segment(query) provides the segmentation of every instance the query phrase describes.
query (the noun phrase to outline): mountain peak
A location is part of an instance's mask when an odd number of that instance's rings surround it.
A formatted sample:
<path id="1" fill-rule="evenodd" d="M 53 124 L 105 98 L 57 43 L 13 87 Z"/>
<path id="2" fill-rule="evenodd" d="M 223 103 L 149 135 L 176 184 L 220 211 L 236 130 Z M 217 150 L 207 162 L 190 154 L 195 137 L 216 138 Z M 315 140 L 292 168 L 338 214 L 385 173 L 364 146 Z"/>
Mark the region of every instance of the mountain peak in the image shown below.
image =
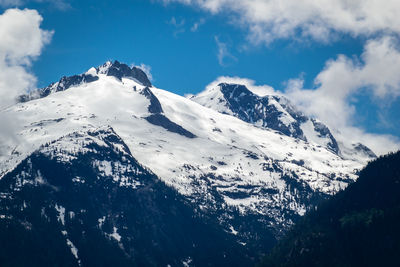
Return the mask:
<path id="1" fill-rule="evenodd" d="M 105 62 L 104 64 L 96 68 L 93 67 L 83 74 L 70 76 L 64 76 L 57 82 L 53 83 L 46 87 L 41 89 L 35 90 L 27 94 L 22 95 L 18 97 L 18 102 L 25 102 L 39 98 L 45 97 L 55 92 L 64 91 L 74 86 L 77 86 L 84 83 L 90 83 L 99 80 L 99 74 L 107 75 L 108 76 L 112 76 L 120 80 L 123 78 L 130 78 L 135 80 L 144 86 L 149 87 L 153 87 L 147 76 L 145 72 L 139 68 L 134 66 L 130 67 L 127 65 L 116 60 L 114 62 L 110 61 Z"/>
<path id="2" fill-rule="evenodd" d="M 336 141 L 327 126 L 306 116 L 301 112 L 291 105 L 290 101 L 283 96 L 273 95 L 269 95 L 261 96 L 253 92 L 243 84 L 227 83 L 223 82 L 218 84 L 216 87 L 210 88 L 191 99 L 202 105 L 213 109 L 220 112 L 234 116 L 244 121 L 263 128 L 268 128 L 279 132 L 285 135 L 306 141 L 316 143 L 325 147 L 337 154 L 339 153 L 339 148 Z"/>
<path id="3" fill-rule="evenodd" d="M 287 102 L 275 95 L 267 95 L 262 97 L 254 93 L 243 84 L 225 83 L 219 83 L 215 88 L 209 88 L 203 92 L 192 98 L 195 102 L 223 113 L 237 117 L 242 120 L 260 127 L 273 129 L 286 135 L 306 140 L 300 127 L 300 124 L 307 119 L 298 112 L 292 110 Z"/>
<path id="4" fill-rule="evenodd" d="M 126 78 L 134 78 L 145 86 L 147 86 L 151 87 L 152 85 L 150 81 L 144 71 L 134 66 L 133 67 L 129 67 L 129 66 L 116 60 L 114 62 L 110 61 L 105 62 L 103 65 L 99 66 L 96 70 L 98 74 L 105 74 L 108 76 L 113 76 L 119 79 Z"/>
<path id="5" fill-rule="evenodd" d="M 241 96 L 248 95 L 253 95 L 253 94 L 246 86 L 241 84 L 225 83 L 219 83 L 218 86 L 223 95 L 227 97 L 229 93 L 229 97 Z"/>

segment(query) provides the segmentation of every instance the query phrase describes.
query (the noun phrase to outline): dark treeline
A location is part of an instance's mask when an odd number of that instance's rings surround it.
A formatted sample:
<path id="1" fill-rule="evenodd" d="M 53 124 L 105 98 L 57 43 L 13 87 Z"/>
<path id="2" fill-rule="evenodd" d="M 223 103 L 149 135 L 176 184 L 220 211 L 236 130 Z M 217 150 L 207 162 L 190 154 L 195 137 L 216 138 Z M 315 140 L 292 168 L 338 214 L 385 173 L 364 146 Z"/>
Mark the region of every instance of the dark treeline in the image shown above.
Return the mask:
<path id="1" fill-rule="evenodd" d="M 370 163 L 361 171 L 359 179 L 345 190 L 340 192 L 329 200 L 320 204 L 316 210 L 308 213 L 287 235 L 262 262 L 260 266 L 399 266 L 400 260 L 400 152 L 381 157 Z"/>

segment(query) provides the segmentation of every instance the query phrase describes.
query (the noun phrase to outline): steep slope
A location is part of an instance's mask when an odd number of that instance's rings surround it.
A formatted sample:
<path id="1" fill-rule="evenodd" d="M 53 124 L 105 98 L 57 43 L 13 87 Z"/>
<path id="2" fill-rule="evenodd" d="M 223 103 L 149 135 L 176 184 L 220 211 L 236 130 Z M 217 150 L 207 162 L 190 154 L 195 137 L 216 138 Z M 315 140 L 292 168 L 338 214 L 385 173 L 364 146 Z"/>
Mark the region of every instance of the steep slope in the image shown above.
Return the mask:
<path id="1" fill-rule="evenodd" d="M 356 153 L 358 158 L 372 159 L 377 156 L 368 148 L 359 143 L 353 144 L 351 148 L 344 147 L 340 150 L 338 143 L 327 126 L 321 122 L 313 118 L 309 118 L 295 108 L 285 96 L 277 95 L 272 95 L 260 96 L 252 92 L 245 85 L 236 84 L 220 83 L 218 86 L 210 88 L 191 98 L 193 101 L 222 113 L 234 116 L 242 120 L 260 127 L 271 129 L 275 130 L 285 135 L 322 146 L 341 156 L 346 156 L 354 159 Z"/>
<path id="2" fill-rule="evenodd" d="M 78 86 L 86 83 L 90 83 L 99 80 L 98 74 L 115 77 L 121 81 L 123 78 L 127 78 L 132 79 L 141 84 L 145 86 L 152 86 L 151 83 L 144 72 L 140 69 L 136 67 L 130 67 L 117 61 L 113 62 L 109 61 L 96 68 L 92 68 L 85 73 L 79 75 L 75 75 L 68 77 L 65 76 L 60 79 L 60 81 L 53 83 L 46 87 L 40 90 L 33 91 L 26 95 L 21 95 L 19 98 L 19 102 L 25 102 L 36 99 L 45 97 L 53 93 L 64 91 L 72 87 Z"/>
<path id="3" fill-rule="evenodd" d="M 129 149 L 132 157 L 152 172 L 167 185 L 175 190 L 202 213 L 216 218 L 221 227 L 229 232 L 243 246 L 259 251 L 272 245 L 274 237 L 278 237 L 295 221 L 315 204 L 344 188 L 356 179 L 358 170 L 362 168 L 368 158 L 346 159 L 337 154 L 332 148 L 291 135 L 286 135 L 268 126 L 260 127 L 228 114 L 224 114 L 172 93 L 150 86 L 143 73 L 118 62 L 109 62 L 97 68 L 92 68 L 84 74 L 64 78 L 59 82 L 30 95 L 21 97 L 21 102 L 0 112 L 0 116 L 14 117 L 18 123 L 11 130 L 19 142 L 8 140 L 0 143 L 0 178 L 8 175 L 22 162 L 43 145 L 58 140 L 68 134 L 106 127 L 111 127 Z M 260 238 L 262 231 L 267 232 L 268 242 Z M 69 138 L 61 142 L 67 146 L 75 138 Z M 59 143 L 53 147 L 57 152 Z M 76 150 L 85 149 L 78 146 Z"/>
<path id="4" fill-rule="evenodd" d="M 250 264 L 258 255 L 237 242 L 237 238 L 221 227 L 217 220 L 197 211 L 196 207 L 163 183 L 153 174 L 137 162 L 131 155 L 129 149 L 111 127 L 105 127 L 67 135 L 40 148 L 0 180 L 0 242 L 7 245 L 2 247 L 0 254 L 0 261 L 3 266 L 129 266 L 184 266 L 188 263 L 198 266 L 244 266 Z"/>
<path id="5" fill-rule="evenodd" d="M 339 193 L 326 202 L 320 205 L 317 210 L 309 213 L 293 228 L 288 235 L 274 250 L 264 262 L 263 266 L 398 266 L 400 259 L 400 231 L 398 225 L 400 218 L 400 151 L 380 158 L 373 162 L 369 163 L 367 167 L 361 171 L 359 179 L 345 190 Z"/>

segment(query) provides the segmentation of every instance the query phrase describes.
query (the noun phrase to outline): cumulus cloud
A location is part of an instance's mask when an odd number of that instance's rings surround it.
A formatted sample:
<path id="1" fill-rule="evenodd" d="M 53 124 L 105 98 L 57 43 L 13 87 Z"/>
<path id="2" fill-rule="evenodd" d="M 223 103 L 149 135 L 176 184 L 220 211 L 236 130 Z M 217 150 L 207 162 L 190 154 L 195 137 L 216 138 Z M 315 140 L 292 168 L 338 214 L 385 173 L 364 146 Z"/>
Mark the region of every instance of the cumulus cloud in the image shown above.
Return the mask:
<path id="1" fill-rule="evenodd" d="M 39 56 L 44 45 L 50 41 L 53 32 L 51 32 L 40 29 L 40 25 L 42 21 L 42 17 L 34 10 L 7 9 L 0 17 L 0 107 L 12 104 L 17 96 L 34 87 L 36 79 L 28 70 L 33 60 Z"/>
<path id="2" fill-rule="evenodd" d="M 43 30 L 39 27 L 43 19 L 36 10 L 32 10 L 26 9 L 22 10 L 18 9 L 9 9 L 0 15 L 0 106 L 0 110 L 14 103 L 18 96 L 31 89 L 35 88 L 36 78 L 29 70 L 32 63 L 41 53 L 42 48 L 51 40 L 52 32 Z M 16 118 L 9 118 L 1 117 L 0 121 L 2 125 L 6 125 L 11 127 L 12 123 L 6 123 L 12 121 Z M 6 131 L 8 127 L 2 127 L 0 134 L 0 138 L 8 136 Z"/>
<path id="3" fill-rule="evenodd" d="M 315 80 L 316 89 L 304 89 L 301 80 L 293 80 L 288 83 L 288 89 L 287 94 L 309 113 L 318 115 L 322 120 L 329 121 L 332 117 L 341 118 L 341 120 L 332 120 L 331 124 L 340 129 L 341 124 L 346 124 L 354 114 L 355 108 L 350 102 L 351 98 L 362 90 L 370 93 L 377 104 L 381 103 L 388 104 L 391 100 L 400 96 L 400 52 L 396 47 L 396 41 L 392 38 L 387 37 L 370 41 L 365 45 L 361 60 L 349 58 L 343 55 L 339 55 L 335 60 L 331 60 L 326 63 L 325 67 L 318 75 Z"/>
<path id="4" fill-rule="evenodd" d="M 377 154 L 382 154 L 400 149 L 400 140 L 393 136 L 368 133 L 360 127 L 360 123 L 356 121 L 356 104 L 360 95 L 368 95 L 372 101 L 371 107 L 378 114 L 400 96 L 400 51 L 396 39 L 389 37 L 383 37 L 366 43 L 364 50 L 360 58 L 349 58 L 341 54 L 335 59 L 327 61 L 324 68 L 314 79 L 315 87 L 305 89 L 303 79 L 294 79 L 287 81 L 285 92 L 279 92 L 267 85 L 256 85 L 253 80 L 236 77 L 220 77 L 208 85 L 207 89 L 214 87 L 223 82 L 230 83 L 243 84 L 251 91 L 261 96 L 276 94 L 284 95 L 302 111 L 308 115 L 319 119 L 329 126 L 338 140 L 348 147 L 355 143 L 360 142 L 368 146 Z"/>
<path id="5" fill-rule="evenodd" d="M 359 128 L 355 118 L 357 109 L 355 102 L 359 100 L 360 94 L 369 96 L 378 118 L 384 106 L 388 106 L 400 96 L 400 55 L 398 39 L 400 32 L 400 1 L 396 0 L 380 1 L 376 0 L 251 0 L 162 0 L 166 5 L 173 2 L 197 7 L 207 11 L 214 15 L 221 14 L 230 16 L 230 22 L 246 30 L 248 38 L 253 44 L 268 44 L 277 39 L 308 40 L 327 43 L 343 34 L 370 39 L 365 45 L 363 54 L 358 58 L 351 58 L 341 55 L 334 59 L 326 62 L 324 69 L 315 77 L 315 86 L 311 88 L 304 88 L 303 79 L 294 79 L 287 82 L 287 88 L 284 94 L 296 104 L 305 113 L 320 119 L 332 128 L 341 130 L 336 134 L 346 143 L 361 141 L 370 147 L 378 154 L 385 153 L 399 148 L 399 140 L 392 136 L 370 134 Z M 223 65 L 226 57 L 230 55 L 226 45 L 216 37 L 219 64 Z M 235 77 L 233 82 L 242 83 L 250 80 L 241 81 Z M 255 83 L 251 80 L 249 89 Z M 219 77 L 217 82 L 222 82 Z M 265 92 L 274 90 L 271 88 Z"/>
<path id="6" fill-rule="evenodd" d="M 221 76 L 217 78 L 217 79 L 206 86 L 206 90 L 209 90 L 216 87 L 217 85 L 221 83 L 238 84 L 244 85 L 251 91 L 256 94 L 260 96 L 273 95 L 278 94 L 273 88 L 273 87 L 266 85 L 256 85 L 255 81 L 250 79 L 237 77 Z"/>
<path id="7" fill-rule="evenodd" d="M 385 37 L 380 39 L 372 40 L 366 43 L 363 54 L 360 59 L 352 59 L 340 54 L 335 60 L 331 60 L 326 63 L 325 67 L 318 75 L 315 80 L 315 88 L 309 89 L 304 89 L 302 79 L 295 79 L 288 82 L 286 95 L 306 113 L 317 117 L 332 127 L 341 131 L 346 136 L 345 140 L 354 140 L 356 138 L 363 140 L 372 148 L 379 153 L 387 152 L 395 148 L 399 148 L 394 138 L 387 136 L 379 136 L 368 134 L 354 127 L 354 119 L 356 108 L 354 101 L 360 93 L 367 93 L 371 98 L 377 110 L 381 107 L 390 105 L 393 100 L 400 96 L 400 52 L 397 48 L 397 41 L 390 37 Z"/>
<path id="8" fill-rule="evenodd" d="M 355 36 L 371 36 L 377 33 L 400 33 L 400 1 L 396 0 L 384 0 L 386 1 L 375 0 L 282 0 L 162 0 L 165 3 L 177 2 L 178 3 L 199 7 L 213 14 L 225 13 L 232 14 L 232 19 L 240 25 L 247 28 L 249 32 L 249 39 L 256 43 L 269 43 L 275 39 L 280 38 L 310 38 L 318 41 L 327 42 L 338 33 L 343 33 Z"/>

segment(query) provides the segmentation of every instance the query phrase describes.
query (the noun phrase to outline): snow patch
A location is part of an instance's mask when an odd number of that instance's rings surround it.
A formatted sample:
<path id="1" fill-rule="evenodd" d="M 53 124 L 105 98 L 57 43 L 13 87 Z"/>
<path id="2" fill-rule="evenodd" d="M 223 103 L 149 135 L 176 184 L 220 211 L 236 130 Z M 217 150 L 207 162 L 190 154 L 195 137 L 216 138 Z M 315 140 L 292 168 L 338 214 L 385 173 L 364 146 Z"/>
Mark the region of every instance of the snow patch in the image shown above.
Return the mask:
<path id="1" fill-rule="evenodd" d="M 182 261 L 183 266 L 186 267 L 190 267 L 190 266 L 193 261 L 194 260 L 190 257 L 186 258 L 186 259 Z"/>
<path id="2" fill-rule="evenodd" d="M 62 223 L 63 226 L 65 226 L 65 209 L 64 207 L 60 205 L 60 206 L 56 204 L 55 207 L 56 211 L 58 212 L 57 219 L 58 221 Z"/>
<path id="3" fill-rule="evenodd" d="M 239 232 L 235 230 L 233 226 L 230 226 L 230 230 L 233 235 L 237 235 L 238 233 Z"/>
<path id="4" fill-rule="evenodd" d="M 118 242 L 122 241 L 121 240 L 121 237 L 119 233 L 117 232 L 118 230 L 118 228 L 114 226 L 113 229 L 113 233 L 109 235 L 111 237 L 117 241 Z"/>
<path id="5" fill-rule="evenodd" d="M 66 240 L 67 244 L 70 249 L 71 252 L 77 261 L 79 266 L 81 266 L 81 260 L 79 258 L 78 254 L 78 250 L 75 245 L 71 242 L 71 240 L 67 238 Z"/>
<path id="6" fill-rule="evenodd" d="M 103 217 L 98 219 L 98 227 L 101 229 L 103 227 L 106 217 L 107 216 L 103 216 Z"/>

